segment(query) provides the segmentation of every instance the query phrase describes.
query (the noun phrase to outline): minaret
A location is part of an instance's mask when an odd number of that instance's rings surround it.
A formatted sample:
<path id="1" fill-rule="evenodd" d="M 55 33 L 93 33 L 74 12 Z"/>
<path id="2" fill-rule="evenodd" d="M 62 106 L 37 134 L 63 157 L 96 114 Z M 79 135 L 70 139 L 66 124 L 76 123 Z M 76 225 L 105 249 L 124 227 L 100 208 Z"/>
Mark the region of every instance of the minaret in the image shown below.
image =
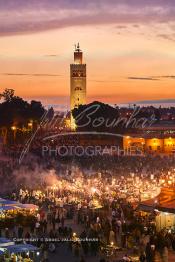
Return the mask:
<path id="1" fill-rule="evenodd" d="M 86 64 L 83 64 L 83 53 L 80 49 L 79 42 L 76 46 L 75 44 L 74 59 L 74 64 L 71 64 L 70 67 L 70 107 L 71 111 L 75 108 L 76 108 L 80 105 L 82 105 L 86 103 Z M 75 127 L 75 122 L 73 117 L 71 113 L 71 129 L 75 130 L 76 126 Z"/>

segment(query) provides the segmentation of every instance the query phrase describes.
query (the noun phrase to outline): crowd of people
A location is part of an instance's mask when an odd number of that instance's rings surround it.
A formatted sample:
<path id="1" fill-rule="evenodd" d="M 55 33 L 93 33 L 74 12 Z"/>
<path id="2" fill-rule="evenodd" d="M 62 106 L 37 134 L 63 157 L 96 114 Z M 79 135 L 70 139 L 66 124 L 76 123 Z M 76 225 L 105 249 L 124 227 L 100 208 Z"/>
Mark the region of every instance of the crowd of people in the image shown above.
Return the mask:
<path id="1" fill-rule="evenodd" d="M 85 262 L 94 255 L 99 261 L 137 261 L 133 259 L 136 257 L 142 262 L 147 261 L 154 261 L 156 255 L 163 257 L 164 261 L 168 261 L 168 248 L 175 248 L 175 236 L 166 231 L 156 233 L 154 219 L 150 216 L 142 217 L 139 212 L 134 209 L 132 205 L 123 199 L 115 199 L 105 202 L 103 207 L 95 209 L 78 205 L 60 205 L 48 198 L 41 199 L 38 195 L 33 192 L 33 197 L 29 198 L 23 190 L 19 190 L 19 192 L 11 195 L 12 199 L 19 199 L 23 202 L 33 202 L 39 206 L 39 210 L 36 214 L 36 220 L 32 222 L 30 228 L 26 228 L 20 225 L 16 225 L 11 230 L 5 231 L 5 236 L 9 238 L 16 238 L 18 242 L 23 241 L 37 245 L 40 249 L 42 254 L 42 261 L 49 261 L 50 254 L 56 252 L 60 245 L 64 245 L 71 252 L 77 261 Z M 117 260 L 120 256 L 124 249 L 124 253 L 121 260 Z"/>
<path id="2" fill-rule="evenodd" d="M 42 158 L 28 154 L 24 159 L 22 165 L 18 165 L 17 159 L 12 158 L 8 161 L 1 160 L 0 171 L 0 177 L 3 178 L 1 185 L 1 196 L 24 203 L 32 203 L 39 207 L 35 220 L 31 224 L 29 229 L 19 224 L 12 228 L 4 232 L 7 237 L 16 238 L 20 241 L 24 238 L 27 243 L 31 243 L 31 239 L 38 239 L 35 243 L 41 250 L 42 256 L 42 261 L 49 261 L 50 254 L 57 251 L 61 245 L 70 251 L 75 257 L 76 261 L 86 262 L 90 256 L 96 256 L 97 260 L 102 262 L 107 261 L 133 261 L 137 258 L 142 262 L 146 261 L 150 262 L 154 261 L 156 256 L 160 256 L 163 261 L 168 261 L 168 248 L 175 249 L 175 238 L 173 234 L 165 230 L 157 234 L 155 225 L 154 214 L 147 215 L 143 217 L 135 207 L 141 200 L 141 193 L 149 190 L 156 195 L 164 177 L 169 176 L 169 172 L 174 175 L 175 164 L 173 156 L 106 156 L 60 160 L 53 158 Z M 150 195 L 147 197 L 154 197 L 154 195 Z"/>

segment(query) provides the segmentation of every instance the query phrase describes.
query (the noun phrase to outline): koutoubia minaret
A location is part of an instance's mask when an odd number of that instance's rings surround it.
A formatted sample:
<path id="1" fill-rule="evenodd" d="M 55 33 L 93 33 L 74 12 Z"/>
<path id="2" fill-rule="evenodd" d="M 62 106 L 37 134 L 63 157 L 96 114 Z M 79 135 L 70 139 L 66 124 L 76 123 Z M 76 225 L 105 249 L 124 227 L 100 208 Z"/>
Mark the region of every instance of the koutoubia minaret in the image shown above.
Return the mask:
<path id="1" fill-rule="evenodd" d="M 76 46 L 75 44 L 74 59 L 74 63 L 70 65 L 70 107 L 71 111 L 75 108 L 76 108 L 80 105 L 82 105 L 86 103 L 86 64 L 83 63 L 83 53 L 80 49 L 79 42 Z M 76 129 L 75 122 L 74 118 L 73 117 L 71 113 L 71 129 L 74 130 Z"/>

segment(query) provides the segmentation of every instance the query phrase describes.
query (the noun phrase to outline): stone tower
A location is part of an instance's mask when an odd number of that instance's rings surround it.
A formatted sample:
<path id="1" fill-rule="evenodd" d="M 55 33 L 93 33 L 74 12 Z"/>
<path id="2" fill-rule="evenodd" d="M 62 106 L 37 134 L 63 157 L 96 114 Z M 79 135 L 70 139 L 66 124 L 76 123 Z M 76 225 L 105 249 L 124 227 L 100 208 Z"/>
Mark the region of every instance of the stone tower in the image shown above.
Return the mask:
<path id="1" fill-rule="evenodd" d="M 70 65 L 70 107 L 71 111 L 75 108 L 76 108 L 80 105 L 82 105 L 86 103 L 86 64 L 83 64 L 83 53 L 80 49 L 79 42 L 76 46 L 75 44 L 74 59 L 74 63 Z M 71 113 L 71 129 L 74 130 L 76 128 L 74 119 Z"/>

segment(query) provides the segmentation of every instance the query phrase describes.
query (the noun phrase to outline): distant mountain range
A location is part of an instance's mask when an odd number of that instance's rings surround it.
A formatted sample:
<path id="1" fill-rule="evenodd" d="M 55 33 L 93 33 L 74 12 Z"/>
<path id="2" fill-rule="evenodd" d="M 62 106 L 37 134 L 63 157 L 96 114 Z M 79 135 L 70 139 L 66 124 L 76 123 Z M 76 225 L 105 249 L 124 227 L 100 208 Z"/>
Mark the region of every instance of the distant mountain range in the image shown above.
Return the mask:
<path id="1" fill-rule="evenodd" d="M 167 104 L 165 103 L 171 104 L 175 103 L 175 98 L 173 99 L 167 99 L 153 100 L 138 101 L 137 101 L 133 103 L 140 104 Z"/>

